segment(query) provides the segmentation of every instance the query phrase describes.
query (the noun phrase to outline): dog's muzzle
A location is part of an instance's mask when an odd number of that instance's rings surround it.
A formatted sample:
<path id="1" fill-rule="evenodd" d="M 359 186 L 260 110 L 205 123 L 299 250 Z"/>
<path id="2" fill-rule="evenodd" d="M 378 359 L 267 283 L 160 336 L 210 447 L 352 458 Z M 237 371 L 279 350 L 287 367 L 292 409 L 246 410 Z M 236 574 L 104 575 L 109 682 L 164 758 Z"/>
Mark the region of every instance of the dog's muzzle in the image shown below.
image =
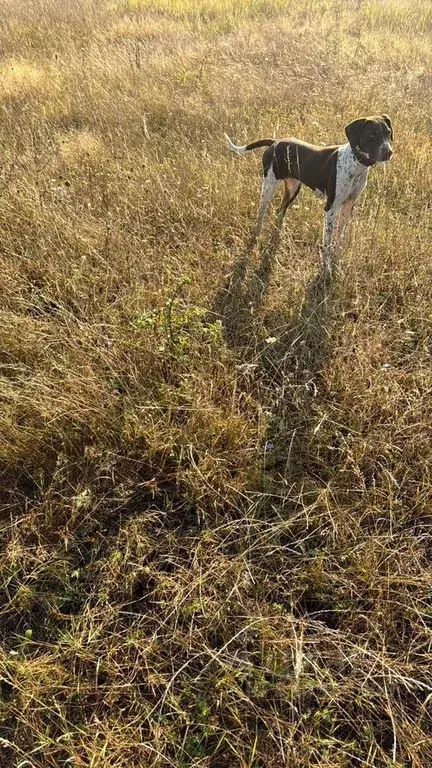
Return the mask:
<path id="1" fill-rule="evenodd" d="M 388 161 L 392 157 L 393 151 L 390 145 L 388 143 L 381 149 L 380 153 L 380 157 L 379 155 L 381 161 Z"/>

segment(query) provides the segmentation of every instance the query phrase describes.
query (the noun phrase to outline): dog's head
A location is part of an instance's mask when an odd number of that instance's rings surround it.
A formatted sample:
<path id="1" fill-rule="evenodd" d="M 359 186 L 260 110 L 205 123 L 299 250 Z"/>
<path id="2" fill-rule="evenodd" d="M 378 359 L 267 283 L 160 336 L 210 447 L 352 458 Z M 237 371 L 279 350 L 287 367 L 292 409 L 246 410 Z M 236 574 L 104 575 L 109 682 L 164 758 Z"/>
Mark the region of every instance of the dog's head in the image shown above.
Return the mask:
<path id="1" fill-rule="evenodd" d="M 390 143 L 393 139 L 393 132 L 391 120 L 385 113 L 384 115 L 356 119 L 346 126 L 345 131 L 350 145 L 358 159 L 368 165 L 372 165 L 378 162 L 384 162 L 391 158 L 393 151 Z"/>

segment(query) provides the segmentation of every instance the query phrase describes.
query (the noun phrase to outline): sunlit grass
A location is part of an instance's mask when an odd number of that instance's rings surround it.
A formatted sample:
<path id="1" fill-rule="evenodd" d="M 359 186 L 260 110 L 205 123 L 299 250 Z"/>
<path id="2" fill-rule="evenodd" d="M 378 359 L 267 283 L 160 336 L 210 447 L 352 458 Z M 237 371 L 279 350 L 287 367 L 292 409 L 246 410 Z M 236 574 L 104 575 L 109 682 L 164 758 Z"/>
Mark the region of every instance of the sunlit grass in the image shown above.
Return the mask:
<path id="1" fill-rule="evenodd" d="M 361 6 L 361 11 L 363 18 L 367 21 L 368 27 L 372 30 L 377 29 L 386 29 L 397 30 L 407 35 L 412 35 L 420 33 L 426 34 L 430 34 L 432 30 L 432 9 L 430 3 L 426 0 L 418 0 L 418 2 L 413 3 L 406 0 L 366 0 Z"/>
<path id="2" fill-rule="evenodd" d="M 296 3 L 291 0 L 250 0 L 245 3 L 237 3 L 232 0 L 163 0 L 155 2 L 151 0 L 125 0 L 124 6 L 132 10 L 149 11 L 159 14 L 167 13 L 179 16 L 186 16 L 206 18 L 210 19 L 216 15 L 228 15 L 240 18 L 251 17 L 262 14 L 269 15 L 285 12 Z"/>
<path id="3" fill-rule="evenodd" d="M 47 75 L 42 68 L 22 59 L 7 59 L 2 62 L 0 68 L 0 80 L 1 94 L 3 98 L 11 97 L 26 96 L 32 95 L 33 97 L 48 87 Z"/>
<path id="4" fill-rule="evenodd" d="M 182 0 L 60 3 L 8 0 L 2 9 L 0 80 L 0 532 L 0 766 L 123 768 L 389 768 L 427 768 L 431 761 L 430 706 L 431 449 L 430 418 L 432 318 L 430 113 L 432 67 L 428 3 L 300 0 L 243 3 Z M 259 249 L 245 253 L 259 198 L 260 157 L 229 156 L 222 133 L 240 142 L 270 135 L 292 135 L 321 144 L 345 141 L 344 125 L 359 114 L 390 113 L 395 131 L 393 162 L 372 170 L 331 290 L 319 278 L 323 204 L 305 189 L 288 214 L 277 253 L 267 248 L 274 234 L 268 221 Z"/>

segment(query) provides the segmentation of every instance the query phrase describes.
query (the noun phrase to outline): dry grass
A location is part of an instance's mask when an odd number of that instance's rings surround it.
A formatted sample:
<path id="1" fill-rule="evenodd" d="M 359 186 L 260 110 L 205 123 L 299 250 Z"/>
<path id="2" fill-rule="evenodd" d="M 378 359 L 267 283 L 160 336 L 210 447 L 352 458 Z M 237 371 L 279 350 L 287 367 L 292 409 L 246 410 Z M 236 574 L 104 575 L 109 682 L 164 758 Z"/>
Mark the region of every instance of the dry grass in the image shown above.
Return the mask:
<path id="1" fill-rule="evenodd" d="M 0 612 L 0 768 L 80 766 L 95 768 L 352 768 L 427 768 L 432 764 L 431 435 L 432 294 L 430 192 L 432 184 L 430 3 L 406 0 L 250 0 L 244 3 L 219 0 L 3 1 L 0 11 L 0 283 L 2 296 L 0 334 L 1 607 Z M 230 157 L 224 148 L 223 130 L 241 142 L 269 134 L 293 134 L 318 143 L 343 141 L 343 126 L 358 114 L 389 112 L 395 124 L 395 161 L 373 171 L 336 279 L 330 286 L 320 273 L 321 204 L 306 191 L 290 213 L 277 254 L 270 225 L 253 255 L 244 251 L 258 201 L 259 159 Z"/>

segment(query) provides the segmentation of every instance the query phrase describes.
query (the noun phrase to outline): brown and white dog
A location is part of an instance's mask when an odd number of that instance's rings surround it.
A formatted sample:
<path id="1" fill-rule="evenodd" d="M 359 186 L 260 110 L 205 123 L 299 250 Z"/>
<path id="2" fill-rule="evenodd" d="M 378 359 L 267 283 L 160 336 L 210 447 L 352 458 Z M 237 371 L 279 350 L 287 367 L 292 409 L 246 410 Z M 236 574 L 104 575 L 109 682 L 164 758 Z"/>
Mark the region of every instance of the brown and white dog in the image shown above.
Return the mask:
<path id="1" fill-rule="evenodd" d="M 259 140 L 243 146 L 236 146 L 225 133 L 229 149 L 241 154 L 263 147 L 268 147 L 263 155 L 263 176 L 261 198 L 254 234 L 254 240 L 259 235 L 267 208 L 281 182 L 284 182 L 285 192 L 276 217 L 280 228 L 286 211 L 299 193 L 302 182 L 321 197 L 326 197 L 323 243 L 324 255 L 327 260 L 334 239 L 339 243 L 350 217 L 354 204 L 366 185 L 370 167 L 390 159 L 393 153 L 390 143 L 394 138 L 390 117 L 384 115 L 355 119 L 344 128 L 349 143 L 343 145 L 319 147 L 294 138 Z"/>

